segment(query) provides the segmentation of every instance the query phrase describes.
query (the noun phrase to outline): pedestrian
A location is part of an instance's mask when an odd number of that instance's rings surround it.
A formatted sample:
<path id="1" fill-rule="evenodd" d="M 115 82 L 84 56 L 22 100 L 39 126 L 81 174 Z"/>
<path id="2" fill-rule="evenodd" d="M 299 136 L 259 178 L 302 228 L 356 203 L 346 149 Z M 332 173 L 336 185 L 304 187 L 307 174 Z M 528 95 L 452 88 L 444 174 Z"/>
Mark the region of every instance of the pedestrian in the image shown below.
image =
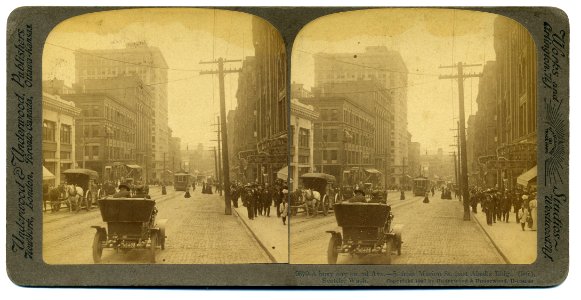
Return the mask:
<path id="1" fill-rule="evenodd" d="M 267 217 L 270 217 L 270 208 L 272 205 L 272 187 L 266 185 L 262 196 L 262 205 L 264 213 Z"/>
<path id="2" fill-rule="evenodd" d="M 400 191 L 400 200 L 405 200 L 405 193 L 403 187 Z"/>
<path id="3" fill-rule="evenodd" d="M 529 219 L 529 213 L 527 208 L 524 205 L 519 209 L 518 214 L 518 218 L 519 218 L 522 230 L 523 231 L 525 231 L 525 225 L 527 222 L 528 217 Z"/>
<path id="4" fill-rule="evenodd" d="M 280 207 L 282 211 L 281 212 L 282 219 L 283 225 L 286 225 L 286 221 L 288 214 L 288 204 L 286 199 L 283 199 L 283 200 Z"/>
<path id="5" fill-rule="evenodd" d="M 231 197 L 232 205 L 236 208 L 238 208 L 238 199 L 240 195 L 240 193 L 239 186 L 236 184 L 232 184 L 231 187 Z"/>
<path id="6" fill-rule="evenodd" d="M 254 200 L 254 196 L 252 192 L 252 188 L 250 185 L 246 185 L 243 191 L 242 198 L 242 202 L 243 206 L 247 208 L 247 213 L 249 221 L 254 219 L 254 204 L 253 206 Z"/>
<path id="7" fill-rule="evenodd" d="M 489 193 L 484 196 L 484 202 L 482 203 L 483 207 L 483 211 L 485 212 L 487 225 L 492 226 L 493 222 L 493 208 L 492 210 L 493 205 L 493 201 L 489 191 L 487 192 Z"/>
<path id="8" fill-rule="evenodd" d="M 426 191 L 424 201 L 423 199 L 423 203 L 429 203 L 429 191 Z"/>

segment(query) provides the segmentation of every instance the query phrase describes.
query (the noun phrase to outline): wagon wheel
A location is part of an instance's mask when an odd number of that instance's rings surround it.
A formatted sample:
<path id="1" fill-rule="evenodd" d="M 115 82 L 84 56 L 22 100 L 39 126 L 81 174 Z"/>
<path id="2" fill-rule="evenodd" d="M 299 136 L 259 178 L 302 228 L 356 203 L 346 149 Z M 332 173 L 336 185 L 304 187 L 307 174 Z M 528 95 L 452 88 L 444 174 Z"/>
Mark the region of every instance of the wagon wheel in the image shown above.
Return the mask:
<path id="1" fill-rule="evenodd" d="M 102 235 L 100 232 L 96 232 L 93 242 L 92 253 L 93 257 L 93 261 L 97 264 L 101 262 L 101 258 L 103 250 L 102 239 Z"/>
<path id="2" fill-rule="evenodd" d="M 392 245 L 393 241 L 390 239 L 386 241 L 385 254 L 385 264 L 391 264 L 391 257 Z"/>
<path id="3" fill-rule="evenodd" d="M 327 254 L 328 264 L 335 264 L 337 263 L 338 253 L 337 249 L 342 243 L 342 239 L 340 234 L 332 234 L 328 245 Z"/>
<path id="4" fill-rule="evenodd" d="M 155 258 L 157 245 L 158 236 L 158 232 L 152 232 L 151 234 L 150 241 L 151 239 L 150 248 L 150 262 L 152 263 L 156 263 L 156 256 Z"/>
<path id="5" fill-rule="evenodd" d="M 91 210 L 93 201 L 93 193 L 90 191 L 88 191 L 86 195 L 86 207 L 87 211 Z"/>
<path id="6" fill-rule="evenodd" d="M 329 215 L 328 214 L 329 205 L 328 201 L 328 195 L 324 195 L 322 200 L 321 203 L 323 214 L 325 216 Z"/>

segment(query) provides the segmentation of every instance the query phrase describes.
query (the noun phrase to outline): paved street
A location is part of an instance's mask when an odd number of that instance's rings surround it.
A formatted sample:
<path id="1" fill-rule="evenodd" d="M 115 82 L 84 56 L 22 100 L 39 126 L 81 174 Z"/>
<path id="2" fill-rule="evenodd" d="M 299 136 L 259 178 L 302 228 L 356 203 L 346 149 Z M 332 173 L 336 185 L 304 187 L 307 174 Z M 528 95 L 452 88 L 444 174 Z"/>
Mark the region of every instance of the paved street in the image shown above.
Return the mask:
<path id="1" fill-rule="evenodd" d="M 402 236 L 404 243 L 402 247 L 402 255 L 393 259 L 391 263 L 398 264 L 501 264 L 505 262 L 487 236 L 475 220 L 463 221 L 463 208 L 459 200 L 440 200 L 438 194 L 431 198 L 429 204 L 422 203 L 423 197 L 413 197 L 410 192 L 406 194 L 406 200 L 399 200 L 399 195 L 392 191 L 388 197 L 388 201 L 392 206 L 392 211 L 395 217 L 393 223 L 403 225 Z M 291 253 L 290 262 L 296 264 L 327 264 L 326 252 L 330 236 L 325 230 L 341 230 L 336 224 L 334 214 L 326 217 L 307 218 L 302 214 L 291 219 Z M 378 263 L 377 258 L 371 257 L 360 259 L 339 255 L 338 263 L 369 264 Z"/>
<path id="2" fill-rule="evenodd" d="M 199 188 L 192 194 L 192 198 L 187 199 L 183 198 L 184 192 L 175 192 L 172 187 L 168 187 L 166 195 L 162 196 L 160 187 L 152 187 L 150 193 L 157 203 L 158 213 L 157 219 L 168 219 L 166 230 L 167 237 L 165 250 L 157 250 L 157 262 L 168 264 L 225 264 L 248 263 L 268 263 L 273 262 L 247 228 L 235 214 L 228 216 L 224 215 L 224 203 L 218 195 L 201 194 Z M 90 226 L 95 225 L 107 226 L 102 220 L 98 208 L 91 211 L 82 211 L 77 214 L 62 210 L 56 213 L 45 212 L 43 222 L 43 258 L 47 264 L 92 264 L 92 243 L 95 232 Z M 110 249 L 104 249 L 101 262 L 112 264 L 137 263 L 148 263 L 148 250 L 133 250 L 126 253 L 121 252 L 117 253 Z"/>

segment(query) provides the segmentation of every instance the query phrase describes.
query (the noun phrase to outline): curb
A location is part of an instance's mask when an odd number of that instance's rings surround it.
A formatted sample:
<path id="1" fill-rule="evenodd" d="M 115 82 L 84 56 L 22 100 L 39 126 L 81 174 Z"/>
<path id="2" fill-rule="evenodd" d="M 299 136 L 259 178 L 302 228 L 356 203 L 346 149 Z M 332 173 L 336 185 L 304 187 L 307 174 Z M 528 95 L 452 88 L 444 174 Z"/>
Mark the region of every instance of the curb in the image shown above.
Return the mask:
<path id="1" fill-rule="evenodd" d="M 244 217 L 239 214 L 236 208 L 232 207 L 232 211 L 236 214 L 236 216 L 250 233 L 257 242 L 261 248 L 265 251 L 269 258 L 273 263 L 277 263 L 276 259 L 270 251 L 268 247 L 266 247 L 263 243 L 258 237 L 252 230 L 247 223 L 247 222 L 244 218 Z"/>
<path id="2" fill-rule="evenodd" d="M 488 232 L 484 228 L 480 221 L 478 219 L 470 209 L 470 215 L 473 217 L 470 219 L 475 220 L 475 221 L 479 226 L 479 227 L 485 234 L 488 238 L 489 240 L 502 257 L 506 264 L 512 264 L 508 258 L 497 244 L 492 238 Z"/>

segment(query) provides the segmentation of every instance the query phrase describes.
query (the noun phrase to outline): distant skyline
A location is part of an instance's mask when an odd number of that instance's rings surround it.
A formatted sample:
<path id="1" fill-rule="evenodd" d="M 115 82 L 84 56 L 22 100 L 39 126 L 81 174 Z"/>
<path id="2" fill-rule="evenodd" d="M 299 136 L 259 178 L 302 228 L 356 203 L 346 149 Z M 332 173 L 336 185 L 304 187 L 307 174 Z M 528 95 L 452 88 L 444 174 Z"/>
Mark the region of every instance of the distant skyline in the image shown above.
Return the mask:
<path id="1" fill-rule="evenodd" d="M 44 48 L 43 59 L 43 80 L 56 78 L 64 80 L 69 87 L 74 81 L 74 52 L 83 49 L 123 49 L 128 42 L 146 41 L 149 46 L 159 48 L 168 63 L 168 125 L 173 131 L 173 135 L 182 139 L 181 148 L 185 150 L 188 144 L 192 150 L 201 142 L 206 148 L 215 143 L 216 136 L 214 123 L 219 112 L 219 99 L 218 80 L 215 75 L 199 75 L 200 70 L 215 69 L 217 65 L 199 64 L 200 61 L 206 61 L 226 57 L 232 59 L 242 59 L 246 56 L 255 55 L 252 43 L 252 15 L 216 9 L 171 8 L 155 9 L 142 9 L 118 10 L 86 14 L 68 19 L 57 25 L 49 35 Z M 238 75 L 236 73 L 225 76 L 226 111 L 236 108 L 237 102 L 235 97 L 238 85 Z M 241 67 L 242 63 L 231 63 L 229 67 Z"/>
<path id="2" fill-rule="evenodd" d="M 408 129 L 412 136 L 412 140 L 421 144 L 420 154 L 435 154 L 438 148 L 442 148 L 445 154 L 456 149 L 450 146 L 455 143 L 451 129 L 456 127 L 458 115 L 457 81 L 437 79 L 440 74 L 455 74 L 456 69 L 440 69 L 439 66 L 455 64 L 460 61 L 467 63 L 483 63 L 495 59 L 493 43 L 493 22 L 497 15 L 486 13 L 460 10 L 442 9 L 371 9 L 335 14 L 319 18 L 303 28 L 294 42 L 292 56 L 291 81 L 304 84 L 305 88 L 310 89 L 314 84 L 314 53 L 363 53 L 368 46 L 383 46 L 400 52 L 409 72 L 407 96 L 408 106 Z M 478 78 L 464 80 L 464 89 L 466 122 L 470 114 L 475 114 L 477 110 Z M 483 67 L 470 68 L 470 72 L 481 72 Z"/>

